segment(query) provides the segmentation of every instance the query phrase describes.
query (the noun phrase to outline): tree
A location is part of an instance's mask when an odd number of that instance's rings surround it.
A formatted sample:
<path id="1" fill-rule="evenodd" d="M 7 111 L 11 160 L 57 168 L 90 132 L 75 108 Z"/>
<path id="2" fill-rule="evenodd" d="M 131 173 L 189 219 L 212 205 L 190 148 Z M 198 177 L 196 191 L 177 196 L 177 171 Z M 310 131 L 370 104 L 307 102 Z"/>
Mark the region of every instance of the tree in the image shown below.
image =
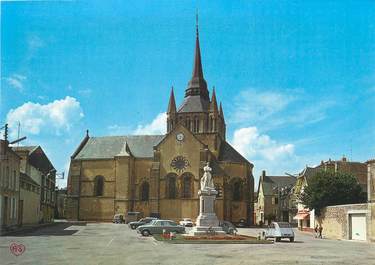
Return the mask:
<path id="1" fill-rule="evenodd" d="M 276 215 L 272 213 L 267 214 L 265 216 L 265 220 L 269 221 L 267 222 L 269 223 L 275 220 L 276 220 Z"/>
<path id="2" fill-rule="evenodd" d="M 315 209 L 316 216 L 320 216 L 322 209 L 327 206 L 347 204 L 360 203 L 366 202 L 366 193 L 362 191 L 361 187 L 356 178 L 352 175 L 338 172 L 320 171 L 308 180 L 308 184 L 305 188 L 303 193 L 301 196 L 301 200 L 304 205 L 310 209 Z"/>

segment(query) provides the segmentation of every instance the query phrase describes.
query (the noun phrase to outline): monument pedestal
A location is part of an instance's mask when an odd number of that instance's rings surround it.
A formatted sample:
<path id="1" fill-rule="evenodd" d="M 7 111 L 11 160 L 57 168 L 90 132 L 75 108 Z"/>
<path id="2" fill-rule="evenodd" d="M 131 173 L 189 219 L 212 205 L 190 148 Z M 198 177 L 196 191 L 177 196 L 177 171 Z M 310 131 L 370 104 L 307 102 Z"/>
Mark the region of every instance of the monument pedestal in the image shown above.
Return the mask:
<path id="1" fill-rule="evenodd" d="M 196 220 L 196 225 L 189 234 L 194 235 L 199 235 L 216 234 L 214 235 L 221 234 L 219 235 L 226 234 L 219 225 L 219 221 L 214 210 L 215 201 L 216 195 L 219 193 L 215 189 L 211 189 L 207 189 L 199 190 L 198 194 L 200 198 L 200 210 L 199 215 Z"/>

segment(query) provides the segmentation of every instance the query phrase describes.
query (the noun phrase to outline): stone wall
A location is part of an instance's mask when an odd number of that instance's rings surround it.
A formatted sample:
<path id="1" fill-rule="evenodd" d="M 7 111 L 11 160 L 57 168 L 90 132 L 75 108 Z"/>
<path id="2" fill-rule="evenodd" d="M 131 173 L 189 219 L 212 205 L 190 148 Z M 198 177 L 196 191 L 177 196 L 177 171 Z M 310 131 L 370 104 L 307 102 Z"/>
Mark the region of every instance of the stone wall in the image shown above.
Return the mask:
<path id="1" fill-rule="evenodd" d="M 37 191 L 27 190 L 25 186 L 25 188 L 21 187 L 20 190 L 20 204 L 22 200 L 23 208 L 22 206 L 23 211 L 22 216 L 22 224 L 38 224 L 40 217 L 40 195 Z"/>
<path id="2" fill-rule="evenodd" d="M 375 241 L 375 159 L 367 161 L 368 171 L 368 202 L 369 200 L 368 206 L 368 210 L 367 223 L 368 227 L 367 236 L 369 241 Z"/>
<path id="3" fill-rule="evenodd" d="M 3 228 L 6 229 L 15 226 L 20 222 L 18 214 L 19 208 L 19 187 L 20 165 L 20 157 L 8 147 L 8 142 L 0 139 L 0 207 L 0 233 Z"/>
<path id="4" fill-rule="evenodd" d="M 318 220 L 323 228 L 323 236 L 328 238 L 337 239 L 349 239 L 349 213 L 352 211 L 364 210 L 365 212 L 367 209 L 367 204 L 351 204 L 349 205 L 345 205 L 329 206 L 322 210 L 322 214 Z"/>

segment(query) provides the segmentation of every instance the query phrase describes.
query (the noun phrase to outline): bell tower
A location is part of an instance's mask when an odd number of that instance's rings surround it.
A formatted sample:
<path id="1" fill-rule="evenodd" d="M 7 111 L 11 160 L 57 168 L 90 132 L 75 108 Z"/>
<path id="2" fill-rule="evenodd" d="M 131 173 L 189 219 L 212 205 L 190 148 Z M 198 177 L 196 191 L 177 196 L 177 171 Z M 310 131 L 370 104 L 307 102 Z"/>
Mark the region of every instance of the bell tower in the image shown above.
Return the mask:
<path id="1" fill-rule="evenodd" d="M 221 141 L 225 140 L 226 130 L 222 104 L 218 105 L 215 88 L 213 87 L 211 99 L 210 99 L 206 81 L 204 78 L 200 45 L 198 21 L 198 14 L 196 17 L 196 28 L 195 49 L 193 63 L 193 69 L 191 78 L 188 83 L 186 88 L 183 102 L 177 109 L 176 106 L 173 88 L 172 88 L 169 101 L 167 115 L 167 132 L 171 132 L 177 124 L 181 124 L 191 131 L 199 138 L 214 150 L 218 150 L 220 146 Z"/>

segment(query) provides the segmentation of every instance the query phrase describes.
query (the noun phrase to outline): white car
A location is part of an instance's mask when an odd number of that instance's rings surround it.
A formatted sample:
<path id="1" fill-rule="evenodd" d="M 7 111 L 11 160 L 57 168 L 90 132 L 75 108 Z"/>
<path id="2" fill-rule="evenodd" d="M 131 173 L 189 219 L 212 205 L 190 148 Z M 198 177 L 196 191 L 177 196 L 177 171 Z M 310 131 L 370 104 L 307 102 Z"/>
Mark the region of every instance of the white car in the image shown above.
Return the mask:
<path id="1" fill-rule="evenodd" d="M 179 224 L 185 227 L 193 227 L 193 223 L 191 219 L 189 218 L 183 218 L 183 220 L 179 222 Z"/>
<path id="2" fill-rule="evenodd" d="M 294 232 L 292 228 L 289 223 L 285 222 L 272 222 L 268 228 L 268 229 L 265 230 L 265 238 L 274 238 L 276 242 L 278 242 L 283 238 L 288 238 L 292 243 L 294 240 L 294 236 L 295 238 Z"/>

